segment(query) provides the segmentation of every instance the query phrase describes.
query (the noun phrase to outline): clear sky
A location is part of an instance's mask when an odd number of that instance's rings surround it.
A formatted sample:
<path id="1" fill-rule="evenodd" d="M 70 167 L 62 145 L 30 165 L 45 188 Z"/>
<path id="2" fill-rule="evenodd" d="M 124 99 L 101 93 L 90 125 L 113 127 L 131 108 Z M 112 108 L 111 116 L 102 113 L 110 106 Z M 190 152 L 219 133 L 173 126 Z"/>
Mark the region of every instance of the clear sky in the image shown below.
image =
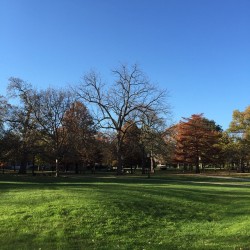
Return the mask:
<path id="1" fill-rule="evenodd" d="M 12 76 L 21 78 L 31 83 L 38 88 L 56 87 L 79 83 L 81 76 L 91 69 L 95 69 L 108 79 L 110 70 L 120 63 L 139 64 L 143 71 L 149 76 L 152 81 L 157 83 L 163 88 L 167 88 L 170 94 L 169 101 L 172 107 L 173 118 L 176 123 L 183 117 L 188 117 L 196 113 L 203 113 L 208 119 L 212 119 L 226 130 L 232 118 L 233 110 L 238 109 L 243 111 L 250 103 L 250 0 L 244 0 L 0 0 L 0 94 L 5 94 L 8 78 Z"/>

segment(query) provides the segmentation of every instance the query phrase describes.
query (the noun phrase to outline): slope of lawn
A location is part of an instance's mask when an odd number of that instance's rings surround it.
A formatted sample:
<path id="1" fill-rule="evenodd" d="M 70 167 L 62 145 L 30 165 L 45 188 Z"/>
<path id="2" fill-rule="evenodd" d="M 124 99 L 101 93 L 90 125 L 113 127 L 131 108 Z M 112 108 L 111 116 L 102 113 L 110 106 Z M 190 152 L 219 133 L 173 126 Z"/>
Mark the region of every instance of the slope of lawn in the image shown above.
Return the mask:
<path id="1" fill-rule="evenodd" d="M 215 178 L 183 177 L 152 177 L 148 179 L 144 177 L 81 177 L 41 177 L 0 175 L 0 250 L 17 249 L 117 249 L 250 249 L 250 187 L 247 182 L 240 182 Z"/>

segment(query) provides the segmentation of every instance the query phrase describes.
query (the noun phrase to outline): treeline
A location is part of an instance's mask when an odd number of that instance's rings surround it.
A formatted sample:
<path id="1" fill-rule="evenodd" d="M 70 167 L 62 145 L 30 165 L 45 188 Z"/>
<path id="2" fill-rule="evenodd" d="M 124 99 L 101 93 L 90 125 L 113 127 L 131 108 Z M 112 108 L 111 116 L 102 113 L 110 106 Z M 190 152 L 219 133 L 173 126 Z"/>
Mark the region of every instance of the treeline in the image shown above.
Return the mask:
<path id="1" fill-rule="evenodd" d="M 177 166 L 189 170 L 193 169 L 197 172 L 209 165 L 227 168 L 239 168 L 240 172 L 249 168 L 249 121 L 250 107 L 243 112 L 235 111 L 229 130 L 223 131 L 213 120 L 209 120 L 201 114 L 196 114 L 184 119 L 177 124 L 168 126 L 171 111 L 167 99 L 167 91 L 160 89 L 147 78 L 137 65 L 130 66 L 122 65 L 120 67 L 112 71 L 113 82 L 107 85 L 96 72 L 91 72 L 85 75 L 78 86 L 72 86 L 67 89 L 59 89 L 49 88 L 41 90 L 37 90 L 30 84 L 18 78 L 9 78 L 8 96 L 1 96 L 0 103 L 0 163 L 2 168 L 9 166 L 20 166 L 19 172 L 24 174 L 29 166 L 38 166 L 54 170 L 57 176 L 62 171 L 72 170 L 76 173 L 83 172 L 98 165 L 117 169 L 117 174 L 122 174 L 125 168 L 141 167 L 143 172 L 147 170 L 152 172 L 157 163 Z"/>

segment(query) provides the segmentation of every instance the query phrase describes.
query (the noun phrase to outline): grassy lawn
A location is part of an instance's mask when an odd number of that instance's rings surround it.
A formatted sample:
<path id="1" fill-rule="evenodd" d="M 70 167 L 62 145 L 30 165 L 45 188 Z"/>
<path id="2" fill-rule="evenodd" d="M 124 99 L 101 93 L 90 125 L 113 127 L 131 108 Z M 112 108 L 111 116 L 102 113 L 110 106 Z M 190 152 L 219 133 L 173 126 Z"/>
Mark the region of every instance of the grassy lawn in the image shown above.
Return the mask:
<path id="1" fill-rule="evenodd" d="M 34 249 L 38 250 L 57 249 L 184 249 L 250 249 L 250 184 L 249 180 L 233 179 L 211 178 L 203 176 L 154 176 L 149 179 L 145 176 L 131 177 L 127 175 L 120 177 L 111 176 L 107 177 L 56 177 L 0 175 L 0 250 L 19 249 Z"/>

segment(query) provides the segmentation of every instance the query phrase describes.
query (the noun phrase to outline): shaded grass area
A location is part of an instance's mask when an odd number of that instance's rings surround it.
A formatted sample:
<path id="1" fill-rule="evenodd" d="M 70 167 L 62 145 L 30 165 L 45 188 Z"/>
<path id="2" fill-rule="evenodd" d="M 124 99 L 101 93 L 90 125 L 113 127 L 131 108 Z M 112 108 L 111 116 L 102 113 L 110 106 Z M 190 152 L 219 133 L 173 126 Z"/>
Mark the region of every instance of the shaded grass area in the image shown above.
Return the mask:
<path id="1" fill-rule="evenodd" d="M 0 180 L 0 249 L 122 249 L 250 249 L 250 220 L 249 216 L 250 204 L 250 192 L 249 187 L 243 185 L 231 186 L 232 180 L 224 180 L 225 184 L 221 184 L 222 179 L 205 177 L 181 176 L 157 176 L 149 179 L 140 176 L 134 177 L 111 177 L 105 178 L 101 176 L 93 177 L 68 177 L 62 178 L 1 175 Z"/>

